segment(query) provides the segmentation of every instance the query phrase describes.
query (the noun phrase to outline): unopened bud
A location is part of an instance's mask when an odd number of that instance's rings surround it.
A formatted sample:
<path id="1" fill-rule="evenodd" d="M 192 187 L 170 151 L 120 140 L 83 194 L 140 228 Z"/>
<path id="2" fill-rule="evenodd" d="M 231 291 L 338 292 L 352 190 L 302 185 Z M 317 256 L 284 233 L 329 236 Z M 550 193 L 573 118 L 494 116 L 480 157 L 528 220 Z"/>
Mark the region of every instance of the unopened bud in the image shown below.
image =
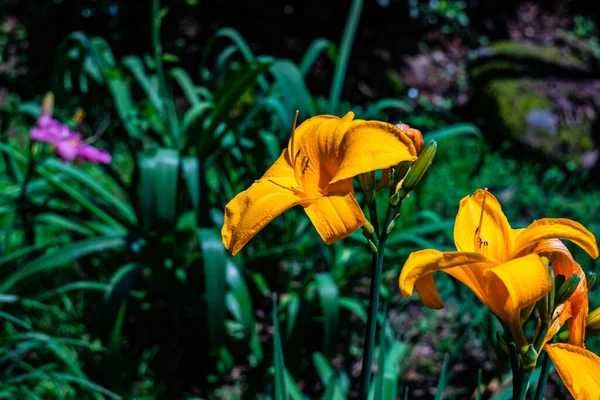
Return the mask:
<path id="1" fill-rule="evenodd" d="M 588 272 L 586 275 L 586 279 L 587 283 L 588 291 L 591 290 L 595 283 L 596 279 L 596 273 L 592 272 Z"/>
<path id="2" fill-rule="evenodd" d="M 597 308 L 588 315 L 586 322 L 586 334 L 600 334 L 600 307 L 598 308 Z"/>
<path id="3" fill-rule="evenodd" d="M 366 201 L 368 205 L 373 205 L 375 202 L 375 196 L 376 182 L 375 171 L 365 173 L 357 175 L 357 179 L 362 190 L 364 192 Z"/>
<path id="4" fill-rule="evenodd" d="M 398 218 L 399 214 L 396 214 L 396 215 L 392 221 L 390 223 L 387 228 L 386 232 L 388 235 L 392 232 L 395 227 L 397 218 Z"/>
<path id="5" fill-rule="evenodd" d="M 538 311 L 540 315 L 540 319 L 543 321 L 548 322 L 550 318 L 551 310 L 554 299 L 554 287 L 552 286 L 550 291 L 543 297 L 537 302 Z M 548 259 L 545 257 L 541 257 L 542 262 L 547 266 L 552 283 L 554 283 L 553 270 L 549 268 L 547 263 Z"/>
<path id="6" fill-rule="evenodd" d="M 375 231 L 373 226 L 368 219 L 362 227 L 363 231 L 364 235 L 370 238 L 373 236 Z"/>
<path id="7" fill-rule="evenodd" d="M 373 171 L 369 171 L 371 172 L 368 172 L 357 175 L 357 179 L 362 190 L 366 192 L 372 192 L 375 190 L 376 186 L 376 181 L 375 172 Z"/>
<path id="8" fill-rule="evenodd" d="M 407 193 L 414 189 L 430 167 L 435 156 L 437 145 L 436 141 L 432 140 L 426 145 L 402 182 L 402 188 Z"/>
<path id="9" fill-rule="evenodd" d="M 563 343 L 564 343 L 568 342 L 570 334 L 568 330 L 566 331 L 564 331 L 556 335 L 555 334 L 555 338 L 556 342 Z"/>
<path id="10" fill-rule="evenodd" d="M 403 161 L 396 166 L 390 170 L 390 175 L 389 186 L 393 187 L 397 186 L 406 176 L 410 169 L 413 164 L 411 161 Z"/>
<path id="11" fill-rule="evenodd" d="M 412 140 L 418 155 L 422 148 L 424 143 L 422 134 L 419 130 L 411 128 L 409 125 L 401 123 L 395 125 L 401 130 Z"/>
<path id="12" fill-rule="evenodd" d="M 78 109 L 75 114 L 73 118 L 74 122 L 79 126 L 83 121 L 85 117 L 85 113 L 82 109 Z"/>
<path id="13" fill-rule="evenodd" d="M 525 348 L 521 350 L 521 354 L 523 365 L 523 369 L 526 371 L 531 371 L 535 368 L 538 356 L 538 354 L 532 344 L 530 344 Z"/>
<path id="14" fill-rule="evenodd" d="M 574 274 L 566 280 L 559 288 L 556 295 L 555 302 L 555 307 L 567 301 L 573 294 L 577 288 L 581 280 L 581 278 L 578 274 Z"/>
<path id="15" fill-rule="evenodd" d="M 54 96 L 52 92 L 48 92 L 44 97 L 42 102 L 41 111 L 41 116 L 45 116 L 50 117 L 53 113 L 54 100 Z"/>
<path id="16" fill-rule="evenodd" d="M 554 274 L 554 270 L 550 267 L 548 265 L 547 269 L 551 279 L 552 285 L 550 290 L 547 294 L 546 296 L 548 300 L 548 318 L 551 318 L 554 310 L 556 284 Z"/>

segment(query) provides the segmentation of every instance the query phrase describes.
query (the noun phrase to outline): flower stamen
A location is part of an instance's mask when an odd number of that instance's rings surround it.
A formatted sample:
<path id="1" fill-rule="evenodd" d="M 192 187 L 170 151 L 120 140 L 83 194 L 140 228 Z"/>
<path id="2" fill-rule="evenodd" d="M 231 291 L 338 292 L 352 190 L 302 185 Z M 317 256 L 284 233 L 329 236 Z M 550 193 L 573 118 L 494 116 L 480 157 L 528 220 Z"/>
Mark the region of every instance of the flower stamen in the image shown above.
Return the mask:
<path id="1" fill-rule="evenodd" d="M 483 195 L 483 199 L 481 209 L 479 221 L 478 225 L 475 231 L 474 244 L 474 248 L 477 249 L 479 245 L 480 250 L 483 245 L 487 246 L 489 242 L 482 240 L 481 235 L 482 226 L 485 207 L 485 205 L 486 195 L 487 191 L 484 191 Z"/>

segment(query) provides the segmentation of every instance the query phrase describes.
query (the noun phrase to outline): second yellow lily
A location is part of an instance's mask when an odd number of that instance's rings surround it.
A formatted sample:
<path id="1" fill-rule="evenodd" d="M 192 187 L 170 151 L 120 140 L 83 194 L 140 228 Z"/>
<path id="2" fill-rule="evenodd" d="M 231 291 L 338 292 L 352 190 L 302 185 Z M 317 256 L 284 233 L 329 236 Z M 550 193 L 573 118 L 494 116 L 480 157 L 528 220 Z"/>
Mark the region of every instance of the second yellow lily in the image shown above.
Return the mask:
<path id="1" fill-rule="evenodd" d="M 431 308 L 442 308 L 443 304 L 433 281 L 433 272 L 442 270 L 467 285 L 482 302 L 501 320 L 507 325 L 516 343 L 522 350 L 528 343 L 522 331 L 520 314 L 522 309 L 532 305 L 548 293 L 552 285 L 547 266 L 538 253 L 556 252 L 559 246 L 549 239 L 567 239 L 573 241 L 594 258 L 598 258 L 598 250 L 595 238 L 587 229 L 577 222 L 566 219 L 540 219 L 524 229 L 512 229 L 496 198 L 486 190 L 479 190 L 461 200 L 454 228 L 454 236 L 457 252 L 440 252 L 432 249 L 418 251 L 411 254 L 403 267 L 399 280 L 399 286 L 403 296 L 410 296 L 415 288 L 423 302 Z M 551 242 L 555 247 L 547 246 Z"/>

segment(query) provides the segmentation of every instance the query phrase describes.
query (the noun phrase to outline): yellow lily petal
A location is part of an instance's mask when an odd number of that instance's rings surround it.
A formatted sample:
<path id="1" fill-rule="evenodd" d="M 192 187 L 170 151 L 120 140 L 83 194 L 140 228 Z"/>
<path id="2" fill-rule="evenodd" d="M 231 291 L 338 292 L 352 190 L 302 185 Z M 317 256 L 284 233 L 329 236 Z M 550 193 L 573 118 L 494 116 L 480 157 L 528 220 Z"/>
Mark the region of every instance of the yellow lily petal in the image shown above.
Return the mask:
<path id="1" fill-rule="evenodd" d="M 288 151 L 284 150 L 279 158 L 258 182 L 257 181 L 246 190 L 238 194 L 227 204 L 225 211 L 224 224 L 221 231 L 223 245 L 235 255 L 247 242 L 270 222 L 282 213 L 292 207 L 306 201 L 305 197 L 293 189 L 297 184 L 291 168 L 286 160 Z"/>
<path id="2" fill-rule="evenodd" d="M 325 243 L 330 244 L 347 236 L 365 224 L 366 220 L 363 212 L 356 200 L 350 181 L 343 181 L 331 187 L 328 195 L 320 198 L 305 208 L 305 211 Z"/>
<path id="3" fill-rule="evenodd" d="M 511 236 L 511 230 L 510 225 L 497 200 L 488 190 L 478 190 L 471 196 L 467 196 L 461 200 L 459 210 L 455 221 L 454 236 L 456 246 L 458 251 L 481 251 L 489 257 L 499 262 L 503 262 L 509 259 Z"/>
<path id="4" fill-rule="evenodd" d="M 573 397 L 578 400 L 596 400 L 600 399 L 600 357 L 589 351 L 579 347 L 568 344 L 559 343 L 555 344 L 546 345 L 544 349 L 550 357 L 559 375 Z"/>
<path id="5" fill-rule="evenodd" d="M 490 303 L 488 307 L 500 318 L 507 322 L 514 321 L 520 321 L 520 310 L 536 302 L 549 292 L 553 285 L 546 266 L 537 254 L 531 254 L 504 263 L 483 272 L 487 287 L 486 291 Z"/>
<path id="6" fill-rule="evenodd" d="M 444 307 L 444 305 L 436 288 L 434 283 L 433 274 L 428 274 L 416 280 L 415 284 L 415 288 L 422 302 L 428 307 L 434 309 L 440 309 Z"/>
<path id="7" fill-rule="evenodd" d="M 530 225 L 516 237 L 512 252 L 513 254 L 517 254 L 522 251 L 525 251 L 543 240 L 554 239 L 564 239 L 572 241 L 586 251 L 592 258 L 598 258 L 598 249 L 594 235 L 578 222 L 562 218 L 556 219 L 544 218 L 535 222 Z"/>
<path id="8" fill-rule="evenodd" d="M 561 314 L 559 318 L 562 322 L 561 327 L 568 318 L 569 343 L 585 348 L 584 340 L 585 336 L 586 322 L 589 310 L 587 280 L 584 272 L 580 265 L 574 260 L 571 254 L 564 244 L 559 239 L 553 239 L 540 242 L 533 250 L 536 254 L 545 255 L 548 257 L 555 276 L 562 275 L 567 279 L 576 273 L 580 278 L 580 283 L 571 297 L 567 302 L 570 309 L 571 317 L 566 318 Z"/>
<path id="9" fill-rule="evenodd" d="M 322 115 L 310 118 L 302 123 L 294 132 L 288 146 L 289 159 L 296 178 L 302 186 L 304 192 L 311 197 L 317 197 L 321 195 L 337 171 L 340 164 L 341 154 L 341 143 L 354 116 L 353 112 L 349 112 L 342 119 L 329 115 Z"/>
<path id="10" fill-rule="evenodd" d="M 351 178 L 362 173 L 388 168 L 394 166 L 403 161 L 416 161 L 417 153 L 411 140 L 396 126 L 385 122 L 356 120 L 351 123 L 340 145 L 340 165 L 330 182 L 332 184 L 345 179 Z"/>
<path id="11" fill-rule="evenodd" d="M 483 254 L 471 252 L 470 253 L 460 252 L 441 252 L 436 250 L 428 249 L 411 253 L 403 267 L 399 279 L 399 287 L 403 296 L 407 297 L 411 295 L 418 280 L 422 284 L 422 288 L 429 299 L 433 298 L 432 290 L 436 288 L 421 279 L 435 272 L 442 270 L 449 273 L 448 271 L 460 268 L 469 269 L 470 267 L 479 268 L 483 265 L 490 266 L 495 264 L 492 261 L 486 258 Z"/>

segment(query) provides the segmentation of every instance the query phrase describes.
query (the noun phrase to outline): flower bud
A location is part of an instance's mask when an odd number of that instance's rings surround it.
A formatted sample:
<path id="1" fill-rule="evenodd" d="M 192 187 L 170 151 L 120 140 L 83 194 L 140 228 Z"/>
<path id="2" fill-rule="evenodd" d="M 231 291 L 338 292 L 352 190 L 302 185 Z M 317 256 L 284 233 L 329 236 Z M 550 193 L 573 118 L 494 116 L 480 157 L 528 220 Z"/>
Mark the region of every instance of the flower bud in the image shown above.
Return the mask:
<path id="1" fill-rule="evenodd" d="M 588 315 L 586 322 L 586 334 L 600 334 L 600 307 L 598 307 Z"/>
<path id="2" fill-rule="evenodd" d="M 375 200 L 375 194 L 376 182 L 375 171 L 365 173 L 361 174 L 360 173 L 357 177 L 358 182 L 365 195 L 366 200 L 368 205 L 374 204 Z"/>
<path id="3" fill-rule="evenodd" d="M 372 237 L 373 236 L 375 231 L 373 226 L 368 219 L 362 227 L 363 233 L 364 231 L 365 236 L 370 237 Z"/>
<path id="4" fill-rule="evenodd" d="M 375 172 L 373 171 L 369 171 L 371 172 L 368 172 L 357 175 L 357 179 L 362 190 L 366 192 L 371 192 L 375 190 L 376 184 Z"/>
<path id="5" fill-rule="evenodd" d="M 396 214 L 396 215 L 393 219 L 388 226 L 386 230 L 386 232 L 388 235 L 392 232 L 395 227 L 396 223 L 396 219 L 398 218 L 400 214 Z"/>
<path id="6" fill-rule="evenodd" d="M 424 143 L 422 134 L 419 130 L 411 128 L 409 125 L 401 123 L 395 125 L 401 130 L 412 140 L 418 155 L 420 153 Z"/>
<path id="7" fill-rule="evenodd" d="M 549 265 L 548 267 L 548 271 L 551 278 L 552 285 L 550 291 L 546 294 L 548 306 L 547 312 L 548 310 L 548 318 L 551 318 L 554 310 L 555 306 L 554 307 L 555 299 L 556 283 L 554 275 L 554 271 Z"/>
<path id="8" fill-rule="evenodd" d="M 590 271 L 586 274 L 586 278 L 588 290 L 589 291 L 592 289 L 596 280 L 596 273 Z"/>
<path id="9" fill-rule="evenodd" d="M 417 160 L 414 163 L 402 182 L 402 188 L 407 194 L 414 189 L 425 174 L 434 159 L 437 147 L 437 142 L 432 139 L 423 149 Z"/>
<path id="10" fill-rule="evenodd" d="M 551 290 L 541 299 L 537 303 L 538 311 L 540 315 L 540 319 L 543 321 L 549 321 L 552 307 L 553 309 L 554 293 L 554 286 L 552 286 Z M 554 277 L 552 268 L 548 266 L 548 259 L 542 256 L 541 259 L 548 269 L 551 281 L 554 285 Z"/>
<path id="11" fill-rule="evenodd" d="M 533 371 L 535 368 L 538 356 L 538 354 L 532 344 L 530 344 L 525 348 L 521 350 L 521 356 L 523 364 L 523 369 L 526 371 Z"/>
<path id="12" fill-rule="evenodd" d="M 574 274 L 566 280 L 559 288 L 556 295 L 555 302 L 555 307 L 567 301 L 573 294 L 577 288 L 581 280 L 581 276 Z"/>
<path id="13" fill-rule="evenodd" d="M 45 116 L 48 117 L 52 116 L 53 112 L 54 100 L 54 96 L 52 92 L 48 92 L 44 97 L 42 102 L 41 111 L 41 116 Z"/>
<path id="14" fill-rule="evenodd" d="M 394 187 L 405 178 L 411 167 L 413 163 L 409 161 L 405 161 L 400 163 L 394 168 L 390 169 L 390 173 L 389 186 Z"/>

